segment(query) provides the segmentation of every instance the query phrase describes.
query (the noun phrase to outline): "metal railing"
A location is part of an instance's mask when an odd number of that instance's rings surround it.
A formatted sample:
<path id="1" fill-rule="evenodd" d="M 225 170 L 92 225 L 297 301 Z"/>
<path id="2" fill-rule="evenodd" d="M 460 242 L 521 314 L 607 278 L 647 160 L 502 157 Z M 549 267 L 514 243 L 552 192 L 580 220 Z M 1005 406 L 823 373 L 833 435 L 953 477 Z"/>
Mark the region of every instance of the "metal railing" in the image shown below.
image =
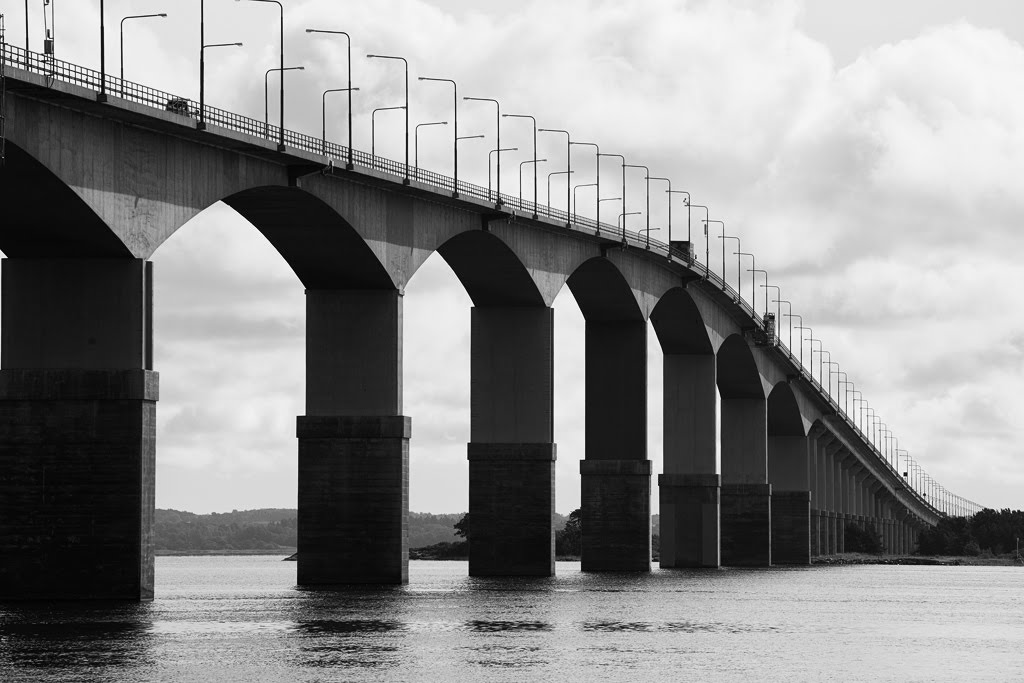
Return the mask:
<path id="1" fill-rule="evenodd" d="M 201 113 L 198 103 L 193 100 L 80 66 L 4 43 L 0 47 L 0 67 L 5 62 L 49 78 L 103 92 L 109 96 L 171 112 L 190 119 L 201 119 L 204 123 L 272 142 L 283 140 L 286 146 L 324 157 L 327 169 L 338 170 L 332 162 L 347 162 L 351 152 L 346 146 L 317 137 L 286 129 L 283 135 L 279 126 L 207 105 Z M 502 193 L 461 180 L 456 185 L 453 179 L 433 171 L 353 149 L 350 155 L 354 165 L 392 176 L 399 181 L 409 180 L 442 190 L 488 202 L 503 210 L 543 217 L 563 223 L 567 229 L 587 232 L 621 242 L 625 245 L 653 252 L 680 263 L 702 276 L 703 281 L 733 300 L 742 313 L 750 319 L 755 330 L 764 331 L 764 325 L 752 304 L 707 265 L 703 264 L 664 242 L 574 213 Z M 892 464 L 824 386 L 776 335 L 773 345 L 806 382 L 819 393 L 826 403 L 861 440 L 863 444 L 916 499 L 921 504 L 941 515 L 941 511 L 903 478 Z M 0 127 L 3 120 L 0 109 Z"/>

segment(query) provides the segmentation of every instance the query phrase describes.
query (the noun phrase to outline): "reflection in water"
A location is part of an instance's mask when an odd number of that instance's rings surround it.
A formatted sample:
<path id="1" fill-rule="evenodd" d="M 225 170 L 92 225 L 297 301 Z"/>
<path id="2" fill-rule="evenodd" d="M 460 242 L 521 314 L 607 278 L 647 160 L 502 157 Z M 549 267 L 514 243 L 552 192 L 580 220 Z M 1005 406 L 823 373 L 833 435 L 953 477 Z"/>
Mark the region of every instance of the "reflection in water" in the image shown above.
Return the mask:
<path id="1" fill-rule="evenodd" d="M 16 671 L 31 675 L 35 672 L 48 672 L 51 676 L 63 671 L 65 676 L 87 670 L 91 672 L 95 680 L 118 680 L 131 678 L 130 671 L 149 663 L 149 645 L 151 641 L 151 623 L 148 604 L 136 604 L 95 602 L 81 604 L 61 603 L 11 603 L 0 605 L 0 671 Z M 2 680 L 12 680 L 3 675 Z"/>
<path id="2" fill-rule="evenodd" d="M 558 576 L 547 579 L 486 579 L 466 577 L 466 563 L 412 562 L 410 586 L 325 592 L 294 589 L 295 565 L 273 557 L 157 558 L 157 598 L 147 605 L 0 605 L 0 682 L 54 683 L 58 681 L 243 682 L 522 680 L 582 681 L 690 679 L 724 681 L 773 680 L 814 681 L 828 679 L 902 681 L 1010 680 L 1024 668 L 1023 572 L 1012 568 L 964 567 L 833 567 L 804 571 L 656 571 L 635 575 L 583 574 L 578 564 L 558 563 Z"/>

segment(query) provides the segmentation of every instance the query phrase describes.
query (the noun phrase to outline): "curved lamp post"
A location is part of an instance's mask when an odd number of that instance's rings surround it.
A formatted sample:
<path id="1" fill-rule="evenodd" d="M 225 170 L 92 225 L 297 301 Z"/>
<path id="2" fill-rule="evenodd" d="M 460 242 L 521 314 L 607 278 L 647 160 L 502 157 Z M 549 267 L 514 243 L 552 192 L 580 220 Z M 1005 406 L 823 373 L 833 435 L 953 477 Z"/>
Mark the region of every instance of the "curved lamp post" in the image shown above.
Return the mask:
<path id="1" fill-rule="evenodd" d="M 597 183 L 587 183 L 585 184 L 580 184 L 573 187 L 572 192 L 572 216 L 573 222 L 575 222 L 576 210 L 576 200 L 577 196 L 576 193 L 579 188 L 584 187 L 598 187 Z"/>
<path id="2" fill-rule="evenodd" d="M 756 273 L 762 273 L 765 277 L 765 286 L 768 282 L 768 273 L 766 270 L 753 268 L 747 271 L 749 272 Z M 765 297 L 765 307 L 763 312 L 763 316 L 768 314 L 768 293 L 766 288 Z M 752 275 L 752 279 L 756 276 Z M 753 308 L 753 301 L 752 306 Z M 756 315 L 756 308 L 755 313 Z"/>
<path id="3" fill-rule="evenodd" d="M 349 110 L 349 133 L 350 137 L 348 150 L 349 154 L 349 160 L 347 164 L 347 168 L 352 169 L 351 155 L 352 151 L 351 144 L 351 92 L 360 90 L 357 88 L 347 87 L 343 88 L 325 90 L 322 95 L 322 147 L 324 156 L 327 156 L 326 121 L 326 96 L 328 93 L 343 92 L 348 92 Z"/>
<path id="4" fill-rule="evenodd" d="M 598 157 L 613 157 L 621 159 L 622 169 L 622 203 L 623 213 L 625 213 L 626 205 L 625 199 L 626 197 L 626 187 L 625 174 L 626 160 L 622 154 L 602 153 L 598 152 Z M 624 245 L 626 241 L 625 230 L 625 226 L 623 221 L 622 234 L 622 241 Z M 600 221 L 598 221 L 598 230 L 600 230 Z"/>
<path id="5" fill-rule="evenodd" d="M 726 226 L 724 221 L 707 219 L 702 222 L 705 224 L 705 232 L 707 235 L 708 227 L 711 223 L 720 224 L 721 228 L 721 234 L 720 238 L 722 241 L 722 276 L 723 284 L 726 284 L 726 267 L 725 260 L 726 256 L 725 243 L 725 230 Z M 706 253 L 706 257 L 709 263 L 709 247 Z"/>
<path id="6" fill-rule="evenodd" d="M 375 117 L 378 112 L 383 111 L 387 111 L 405 109 L 405 106 L 392 106 L 388 107 L 382 107 L 372 110 L 371 115 L 371 167 L 375 167 Z"/>
<path id="7" fill-rule="evenodd" d="M 243 46 L 243 42 L 206 44 L 201 41 L 200 60 L 200 103 L 198 129 L 205 129 L 205 49 L 217 47 L 239 47 Z"/>
<path id="8" fill-rule="evenodd" d="M 418 77 L 418 81 L 426 81 L 450 83 L 453 88 L 453 192 L 453 197 L 458 197 L 458 148 L 457 144 L 460 139 L 467 139 L 470 137 L 484 137 L 482 136 L 468 136 L 464 138 L 460 138 L 458 134 L 457 117 L 457 84 L 453 79 L 429 77 Z"/>
<path id="9" fill-rule="evenodd" d="M 578 146 L 591 146 L 595 148 L 595 181 L 594 186 L 598 189 L 596 190 L 595 211 L 595 221 L 597 225 L 598 233 L 600 229 L 600 152 L 598 144 L 589 142 L 584 142 L 570 141 L 569 146 L 577 145 Z M 576 215 L 575 206 L 575 197 L 574 195 L 573 210 L 574 217 Z"/>
<path id="10" fill-rule="evenodd" d="M 813 368 L 813 342 L 814 340 L 812 328 L 807 326 L 799 325 L 795 329 L 807 330 L 811 343 L 812 355 L 810 361 L 810 369 L 809 367 L 812 383 L 814 379 Z M 801 334 L 801 364 L 803 367 L 802 356 L 802 350 L 804 342 L 802 331 Z"/>
<path id="11" fill-rule="evenodd" d="M 265 76 L 265 137 L 269 137 L 269 79 L 270 73 L 294 70 L 304 70 L 304 66 L 293 66 L 295 67 L 277 68 L 273 68 L 266 71 Z M 280 122 L 280 130 L 279 149 L 284 147 L 284 121 L 282 116 Z M 281 81 L 282 79 L 282 89 L 284 77 L 282 72 Z M 258 0 L 248 0 L 251 1 L 260 1 Z"/>
<path id="12" fill-rule="evenodd" d="M 491 173 L 492 161 L 492 157 L 495 153 L 498 155 L 497 164 L 498 176 L 497 180 L 498 184 L 498 193 L 496 205 L 500 206 L 502 202 L 500 194 L 500 152 L 518 151 L 518 147 L 513 147 L 511 148 L 498 148 L 490 151 L 488 157 L 488 196 L 490 199 L 492 180 Z"/>
<path id="13" fill-rule="evenodd" d="M 535 182 L 534 187 L 534 206 L 533 217 L 535 220 L 538 216 L 537 211 L 536 183 L 537 165 L 543 162 L 547 162 L 547 159 L 538 159 L 534 158 L 520 162 L 519 175 L 519 185 L 520 203 L 523 204 L 522 189 L 522 170 L 524 165 L 529 164 L 533 164 L 534 170 L 534 178 Z"/>
<path id="14" fill-rule="evenodd" d="M 501 152 L 519 148 L 508 148 L 508 150 L 502 150 L 500 142 L 500 122 L 501 118 L 500 111 L 500 103 L 494 98 L 462 97 L 464 101 L 476 101 L 491 102 L 495 104 L 496 108 L 496 149 L 491 152 L 496 151 Z M 497 195 L 496 206 L 500 207 L 502 203 L 501 194 L 500 152 L 497 162 Z M 488 199 L 490 199 L 490 176 L 491 172 L 490 155 L 489 158 L 488 170 L 489 178 L 489 182 Z"/>
<path id="15" fill-rule="evenodd" d="M 792 352 L 791 339 L 792 341 L 792 330 L 794 327 L 792 324 L 792 318 L 798 318 L 802 326 L 802 316 L 799 314 L 792 314 L 791 311 L 792 309 L 790 304 L 790 313 L 786 314 L 786 317 L 790 318 L 789 322 L 790 334 L 790 352 Z M 801 345 L 799 351 L 800 365 L 803 366 L 802 355 L 803 340 L 802 339 L 802 332 L 801 335 Z"/>
<path id="16" fill-rule="evenodd" d="M 405 172 L 404 184 L 408 184 L 409 180 L 409 90 L 408 67 L 408 62 L 404 57 L 387 55 L 367 54 L 367 59 L 377 59 L 398 60 L 402 61 L 404 65 L 405 97 Z"/>
<path id="17" fill-rule="evenodd" d="M 280 14 L 280 62 L 278 70 L 281 72 L 280 93 L 280 127 L 279 150 L 283 150 L 285 130 L 284 123 L 284 108 L 285 104 L 284 87 L 284 72 L 291 69 L 284 68 L 284 31 L 283 8 L 282 3 L 277 0 L 245 0 L 249 2 L 259 2 L 276 4 L 279 8 Z M 237 3 L 243 0 L 236 0 Z"/>
<path id="18" fill-rule="evenodd" d="M 527 118 L 531 120 L 533 129 L 533 152 L 531 161 L 523 163 L 534 163 L 534 203 L 533 218 L 537 218 L 538 211 L 537 208 L 537 168 L 536 164 L 540 162 L 537 158 L 537 129 L 535 117 L 531 115 L 513 114 L 503 114 L 502 118 Z M 520 168 L 520 176 L 519 180 L 520 188 L 520 201 L 522 201 L 522 180 L 521 175 L 522 169 L 522 162 Z"/>
<path id="19" fill-rule="evenodd" d="M 548 173 L 547 179 L 548 214 L 550 217 L 552 208 L 551 203 L 551 177 L 555 175 L 567 175 L 567 204 L 566 208 L 567 222 L 567 227 L 572 224 L 567 220 L 570 216 L 570 205 L 568 201 L 571 190 L 571 183 L 568 177 L 574 172 L 568 169 L 564 171 L 556 171 Z"/>
<path id="20" fill-rule="evenodd" d="M 121 92 L 124 96 L 124 22 L 132 19 L 155 18 L 167 18 L 167 13 L 159 13 L 155 14 L 131 15 L 122 18 L 120 24 L 120 72 Z"/>
<path id="21" fill-rule="evenodd" d="M 347 88 L 345 89 L 348 93 L 348 133 L 347 156 L 346 168 L 351 171 L 354 167 L 353 158 L 352 127 L 352 102 L 351 93 L 360 89 L 352 87 L 352 79 L 351 39 L 349 33 L 342 31 L 315 29 L 307 28 L 305 33 L 315 33 L 337 35 L 345 36 L 347 47 Z"/>
<path id="22" fill-rule="evenodd" d="M 568 130 L 559 129 L 541 128 L 536 132 L 558 133 L 566 135 L 567 147 L 566 169 L 564 173 L 568 176 L 572 174 L 571 163 L 571 148 L 572 142 Z M 567 195 L 566 212 L 568 218 L 570 210 L 570 201 L 571 185 L 567 176 Z M 548 215 L 551 216 L 550 177 L 553 174 L 548 174 L 548 180 L 549 184 L 548 191 L 548 202 L 549 208 Z M 567 220 L 566 228 L 571 225 L 571 220 Z"/>
<path id="23" fill-rule="evenodd" d="M 448 121 L 439 121 L 437 122 L 429 122 L 416 124 L 414 132 L 415 162 L 414 166 L 416 178 L 418 179 L 419 166 L 418 161 L 418 133 L 420 128 L 426 126 L 448 125 Z"/>
<path id="24" fill-rule="evenodd" d="M 645 171 L 646 193 L 646 221 L 647 241 L 646 246 L 649 250 L 650 244 L 650 180 L 649 169 L 646 165 L 625 164 L 624 167 L 643 169 Z"/>

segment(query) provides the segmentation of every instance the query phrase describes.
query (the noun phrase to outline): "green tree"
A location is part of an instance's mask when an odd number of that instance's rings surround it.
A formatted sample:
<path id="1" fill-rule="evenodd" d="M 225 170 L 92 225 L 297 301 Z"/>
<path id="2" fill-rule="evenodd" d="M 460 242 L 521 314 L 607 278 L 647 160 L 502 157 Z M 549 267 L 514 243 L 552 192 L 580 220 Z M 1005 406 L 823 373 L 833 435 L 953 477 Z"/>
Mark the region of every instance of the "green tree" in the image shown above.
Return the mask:
<path id="1" fill-rule="evenodd" d="M 469 540 L 470 536 L 470 517 L 468 512 L 463 515 L 463 516 L 454 526 L 456 536 Z"/>
<path id="2" fill-rule="evenodd" d="M 575 509 L 569 516 L 564 528 L 556 533 L 556 555 L 562 556 L 575 555 L 581 555 L 581 509 Z"/>

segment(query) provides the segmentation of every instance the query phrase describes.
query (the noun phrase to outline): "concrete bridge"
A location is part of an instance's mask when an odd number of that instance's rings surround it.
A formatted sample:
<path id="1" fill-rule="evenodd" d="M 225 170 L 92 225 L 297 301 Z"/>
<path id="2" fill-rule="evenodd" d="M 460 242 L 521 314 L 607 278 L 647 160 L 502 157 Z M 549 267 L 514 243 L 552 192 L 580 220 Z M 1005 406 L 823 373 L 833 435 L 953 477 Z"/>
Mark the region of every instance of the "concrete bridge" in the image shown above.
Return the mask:
<path id="1" fill-rule="evenodd" d="M 763 319 L 681 242 L 667 246 L 585 219 L 535 207 L 430 173 L 410 180 L 401 165 L 356 153 L 352 170 L 328 159 L 346 159 L 346 149 L 288 131 L 282 149 L 274 128 L 218 110 L 207 109 L 205 127 L 181 107 L 166 111 L 167 94 L 108 78 L 108 96 L 98 96 L 97 73 L 6 47 L 5 163 L 0 171 L 2 275 L 2 353 L 0 357 L 0 598 L 148 598 L 153 592 L 153 527 L 158 377 L 152 359 L 152 254 L 186 221 L 218 200 L 229 204 L 269 239 L 307 289 L 306 414 L 298 417 L 298 584 L 403 583 L 408 575 L 408 480 L 412 419 L 403 413 L 403 287 L 435 250 L 449 263 L 471 297 L 471 440 L 468 445 L 472 575 L 550 575 L 554 573 L 553 300 L 568 285 L 586 318 L 586 445 L 581 467 L 584 571 L 649 571 L 651 468 L 646 442 L 647 322 L 651 321 L 664 355 L 664 474 L 659 477 L 662 568 L 808 564 L 812 555 L 844 550 L 844 527 L 854 524 L 877 530 L 891 553 L 911 551 L 918 530 L 962 509 L 936 510 L 891 464 L 773 334 L 772 321 Z"/>

